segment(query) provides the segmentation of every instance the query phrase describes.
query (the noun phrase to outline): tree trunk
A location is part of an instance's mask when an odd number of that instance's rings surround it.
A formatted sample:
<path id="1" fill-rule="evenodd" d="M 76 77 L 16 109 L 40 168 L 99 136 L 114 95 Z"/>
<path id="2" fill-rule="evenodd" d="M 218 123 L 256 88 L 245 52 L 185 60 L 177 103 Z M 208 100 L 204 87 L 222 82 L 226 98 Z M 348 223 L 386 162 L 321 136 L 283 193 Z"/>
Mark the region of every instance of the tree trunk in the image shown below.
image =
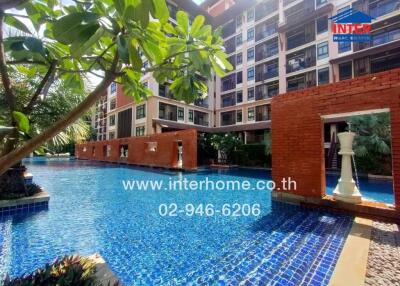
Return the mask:
<path id="1" fill-rule="evenodd" d="M 0 176 L 4 173 L 12 166 L 23 159 L 25 157 L 57 134 L 66 127 L 74 122 L 81 117 L 83 113 L 89 109 L 98 100 L 109 85 L 111 84 L 115 77 L 112 73 L 107 73 L 105 77 L 102 82 L 98 85 L 94 91 L 92 91 L 84 101 L 71 111 L 64 117 L 58 121 L 52 126 L 37 136 L 28 141 L 22 146 L 11 152 L 5 155 L 0 158 Z"/>

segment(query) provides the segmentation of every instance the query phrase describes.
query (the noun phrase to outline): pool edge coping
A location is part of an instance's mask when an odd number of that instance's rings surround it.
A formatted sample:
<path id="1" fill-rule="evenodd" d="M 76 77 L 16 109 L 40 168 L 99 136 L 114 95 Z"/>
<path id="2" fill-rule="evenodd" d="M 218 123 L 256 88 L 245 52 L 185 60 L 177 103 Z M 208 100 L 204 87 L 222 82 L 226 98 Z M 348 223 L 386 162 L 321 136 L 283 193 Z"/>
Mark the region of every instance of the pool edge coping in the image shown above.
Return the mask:
<path id="1" fill-rule="evenodd" d="M 106 261 L 105 260 L 100 254 L 96 253 L 88 256 L 86 257 L 93 262 L 95 265 L 96 271 L 95 275 L 97 285 L 102 285 L 123 286 L 122 282 L 120 280 L 110 268 Z"/>
<path id="2" fill-rule="evenodd" d="M 368 256 L 370 244 L 373 220 L 367 218 L 355 217 L 349 234 L 346 240 L 328 285 L 331 286 L 343 286 L 341 285 L 363 286 L 364 284 L 367 270 Z"/>

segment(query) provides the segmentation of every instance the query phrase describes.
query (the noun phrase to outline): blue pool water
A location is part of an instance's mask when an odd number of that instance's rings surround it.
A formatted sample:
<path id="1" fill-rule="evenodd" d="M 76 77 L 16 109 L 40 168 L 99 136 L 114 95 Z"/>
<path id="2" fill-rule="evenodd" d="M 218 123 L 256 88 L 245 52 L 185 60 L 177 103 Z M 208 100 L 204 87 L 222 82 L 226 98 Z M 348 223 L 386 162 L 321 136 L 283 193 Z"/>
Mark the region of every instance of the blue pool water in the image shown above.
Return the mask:
<path id="1" fill-rule="evenodd" d="M 221 171 L 202 170 L 194 173 L 183 173 L 124 167 L 81 161 L 45 161 L 27 163 L 29 171 L 34 174 L 34 181 L 44 187 L 51 195 L 49 209 L 41 212 L 3 217 L 0 223 L 0 273 L 8 272 L 12 277 L 30 272 L 59 256 L 76 253 L 83 255 L 98 253 L 102 255 L 119 278 L 127 285 L 323 285 L 327 285 L 339 254 L 351 225 L 352 217 L 307 209 L 296 206 L 272 202 L 270 191 L 178 191 L 124 190 L 121 181 L 128 179 L 155 179 L 165 181 L 182 178 L 203 180 L 207 177 L 211 180 L 247 180 L 251 182 L 267 178 L 265 171 L 247 171 L 243 170 Z M 164 203 L 191 204 L 211 203 L 217 208 L 226 203 L 261 204 L 261 216 L 241 216 L 237 217 L 217 215 L 208 217 L 197 215 L 190 217 L 183 214 L 173 217 L 163 217 L 159 215 L 159 205 Z"/>
<path id="2" fill-rule="evenodd" d="M 374 201 L 383 202 L 389 204 L 394 204 L 393 184 L 392 180 L 383 180 L 375 179 L 359 178 L 359 188 L 362 195 L 364 199 Z M 332 195 L 335 188 L 338 182 L 339 176 L 330 175 L 326 177 L 326 182 L 327 186 L 326 193 Z"/>

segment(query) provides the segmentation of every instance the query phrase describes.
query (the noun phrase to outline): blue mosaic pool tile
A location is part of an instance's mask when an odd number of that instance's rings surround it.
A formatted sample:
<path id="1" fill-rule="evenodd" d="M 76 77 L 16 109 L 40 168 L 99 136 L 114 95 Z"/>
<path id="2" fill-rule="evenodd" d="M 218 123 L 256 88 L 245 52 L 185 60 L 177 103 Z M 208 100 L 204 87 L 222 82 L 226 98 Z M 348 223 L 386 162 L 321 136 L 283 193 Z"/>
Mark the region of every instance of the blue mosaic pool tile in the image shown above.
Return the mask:
<path id="1" fill-rule="evenodd" d="M 244 179 L 253 181 L 264 178 L 265 174 L 258 176 L 252 172 L 237 170 L 222 171 L 204 170 L 193 173 L 177 173 L 76 161 L 72 162 L 44 162 L 29 167 L 35 176 L 35 181 L 49 191 L 52 198 L 51 209 L 44 205 L 9 208 L 0 215 L 0 236 L 10 226 L 9 234 L 4 241 L 12 241 L 12 244 L 4 244 L 8 254 L 2 271 L 0 262 L 0 274 L 6 271 L 14 276 L 29 272 L 62 255 L 76 253 L 86 255 L 98 252 L 103 256 L 115 274 L 127 285 L 285 285 L 327 285 L 352 222 L 352 217 L 313 210 L 271 201 L 271 194 L 267 192 L 170 192 L 136 191 L 128 192 L 121 189 L 121 180 L 139 178 L 167 180 L 171 177 L 185 177 L 189 179 L 204 179 L 205 176 L 219 180 Z M 183 203 L 210 203 L 219 204 L 236 202 L 247 203 L 261 203 L 262 215 L 258 217 L 190 217 L 163 218 L 158 215 L 158 204 L 170 202 Z"/>

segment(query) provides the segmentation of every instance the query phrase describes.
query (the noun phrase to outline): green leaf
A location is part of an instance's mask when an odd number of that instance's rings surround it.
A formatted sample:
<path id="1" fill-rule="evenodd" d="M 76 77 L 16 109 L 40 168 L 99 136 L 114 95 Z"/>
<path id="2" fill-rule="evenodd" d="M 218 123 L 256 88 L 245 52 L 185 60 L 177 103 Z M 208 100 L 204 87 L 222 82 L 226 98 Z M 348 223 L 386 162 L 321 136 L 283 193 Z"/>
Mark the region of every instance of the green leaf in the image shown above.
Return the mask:
<path id="1" fill-rule="evenodd" d="M 99 27 L 98 20 L 101 17 L 98 14 L 89 12 L 76 12 L 65 16 L 55 21 L 53 25 L 53 34 L 55 39 L 64 44 L 71 44 L 79 38 L 87 40 L 96 32 L 98 27 Z"/>
<path id="2" fill-rule="evenodd" d="M 6 15 L 4 19 L 4 22 L 8 25 L 26 33 L 31 34 L 31 32 L 27 26 L 22 22 L 20 20 L 13 16 Z"/>
<path id="3" fill-rule="evenodd" d="M 78 58 L 82 56 L 86 52 L 95 44 L 96 44 L 105 33 L 105 31 L 101 26 L 87 41 L 83 43 L 83 44 L 79 41 L 74 42 L 71 46 L 71 55 L 76 58 Z"/>
<path id="4" fill-rule="evenodd" d="M 229 71 L 233 70 L 233 67 L 230 62 L 226 59 L 226 55 L 225 53 L 221 51 L 217 51 L 215 54 L 215 55 L 217 58 L 221 63 L 224 67 L 225 70 Z"/>
<path id="5" fill-rule="evenodd" d="M 135 47 L 131 47 L 129 53 L 130 62 L 135 70 L 140 72 L 143 65 L 143 63 L 138 51 Z"/>
<path id="6" fill-rule="evenodd" d="M 167 23 L 169 18 L 169 10 L 165 0 L 152 0 L 153 2 L 154 10 L 155 12 L 153 16 L 157 19 L 163 24 Z"/>
<path id="7" fill-rule="evenodd" d="M 203 26 L 205 19 L 205 17 L 201 15 L 197 15 L 199 16 L 196 16 L 192 24 L 191 30 L 191 34 L 193 37 L 197 37 L 201 27 Z"/>
<path id="8" fill-rule="evenodd" d="M 118 51 L 119 55 L 121 59 L 124 63 L 129 63 L 129 50 L 128 43 L 125 38 L 121 35 L 118 35 L 117 39 Z"/>
<path id="9" fill-rule="evenodd" d="M 15 121 L 17 122 L 19 130 L 25 133 L 28 133 L 30 128 L 29 120 L 26 115 L 22 113 L 17 111 L 13 111 L 12 114 Z"/>
<path id="10" fill-rule="evenodd" d="M 223 77 L 225 75 L 225 71 L 221 67 L 211 55 L 210 59 L 212 66 L 214 70 L 219 77 Z"/>
<path id="11" fill-rule="evenodd" d="M 185 34 L 186 35 L 188 35 L 189 23 L 189 18 L 186 12 L 182 11 L 178 11 L 176 15 L 176 18 L 178 25 L 182 30 Z"/>

